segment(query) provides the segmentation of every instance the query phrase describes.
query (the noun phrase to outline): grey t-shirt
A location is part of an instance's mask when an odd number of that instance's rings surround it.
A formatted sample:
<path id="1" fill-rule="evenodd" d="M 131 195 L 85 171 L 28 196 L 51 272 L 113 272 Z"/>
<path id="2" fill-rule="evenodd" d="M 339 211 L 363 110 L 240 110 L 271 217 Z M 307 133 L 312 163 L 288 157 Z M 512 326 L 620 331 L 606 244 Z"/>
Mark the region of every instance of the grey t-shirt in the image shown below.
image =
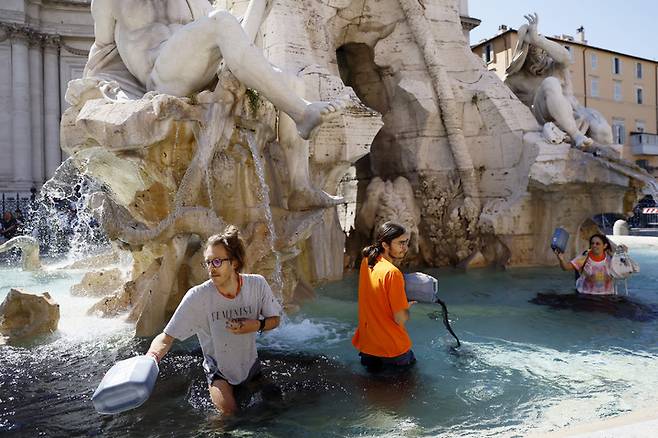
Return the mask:
<path id="1" fill-rule="evenodd" d="M 233 334 L 226 327 L 227 320 L 241 318 L 256 319 L 260 316 L 264 317 L 281 316 L 281 306 L 274 296 L 267 282 L 261 275 L 249 274 L 240 274 L 243 283 L 237 296 L 231 300 L 221 295 L 210 280 L 192 288 L 186 293 L 164 331 L 168 335 L 183 341 L 196 333 L 204 356 L 204 367 L 207 373 L 219 372 L 233 385 L 239 384 L 246 379 L 251 368 L 257 359 L 256 340 L 256 332 L 244 334 Z"/>

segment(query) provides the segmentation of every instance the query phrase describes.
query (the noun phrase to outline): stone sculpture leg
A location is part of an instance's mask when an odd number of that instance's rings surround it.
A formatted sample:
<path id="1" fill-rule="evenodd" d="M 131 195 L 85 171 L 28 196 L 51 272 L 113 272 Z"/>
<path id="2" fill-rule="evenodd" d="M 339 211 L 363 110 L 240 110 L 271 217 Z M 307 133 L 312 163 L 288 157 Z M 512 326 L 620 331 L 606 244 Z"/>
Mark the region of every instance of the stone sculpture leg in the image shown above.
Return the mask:
<path id="1" fill-rule="evenodd" d="M 601 113 L 591 108 L 584 107 L 580 106 L 577 110 L 578 115 L 587 121 L 588 127 L 587 135 L 594 141 L 602 145 L 609 145 L 614 143 L 614 140 L 611 127 L 601 114 Z"/>
<path id="2" fill-rule="evenodd" d="M 567 133 L 571 138 L 575 146 L 579 148 L 588 146 L 593 143 L 591 139 L 586 136 L 579 130 L 573 114 L 573 107 L 569 101 L 563 93 L 562 86 L 559 80 L 555 77 L 546 77 L 542 82 L 535 95 L 533 106 L 533 112 L 540 123 L 543 124 L 547 122 L 554 121 L 558 127 Z"/>
<path id="3" fill-rule="evenodd" d="M 251 44 L 237 19 L 227 11 L 212 11 L 208 16 L 183 26 L 164 43 L 155 62 L 153 71 L 149 80 L 148 88 L 162 93 L 180 96 L 189 95 L 206 86 L 217 72 L 222 58 L 233 75 L 246 86 L 260 91 L 277 107 L 289 115 L 296 123 L 297 131 L 302 138 L 308 139 L 316 127 L 336 113 L 340 108 L 337 102 L 308 102 L 295 93 L 287 84 L 285 74 L 270 64 L 259 49 Z"/>
<path id="4" fill-rule="evenodd" d="M 288 197 L 288 209 L 295 211 L 306 210 L 318 207 L 328 207 L 336 205 L 342 202 L 344 198 L 332 196 L 323 191 L 312 186 L 309 171 L 309 141 L 302 138 L 298 135 L 295 121 L 289 116 L 282 114 L 279 120 L 279 138 L 285 154 L 290 182 L 290 191 Z M 304 89 L 304 82 L 299 78 L 287 75 L 290 86 L 299 95 L 303 95 Z"/>

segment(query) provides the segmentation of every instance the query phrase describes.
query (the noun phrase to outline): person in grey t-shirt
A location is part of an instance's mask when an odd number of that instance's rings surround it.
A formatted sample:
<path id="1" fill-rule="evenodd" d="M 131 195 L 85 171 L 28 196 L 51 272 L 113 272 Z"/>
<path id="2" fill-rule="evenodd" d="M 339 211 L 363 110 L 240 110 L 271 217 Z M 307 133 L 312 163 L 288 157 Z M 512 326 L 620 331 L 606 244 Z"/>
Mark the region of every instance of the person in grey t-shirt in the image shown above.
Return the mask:
<path id="1" fill-rule="evenodd" d="M 208 380 L 210 396 L 215 407 L 225 414 L 232 414 L 238 410 L 233 388 L 249 381 L 261 373 L 256 347 L 256 334 L 276 328 L 280 323 L 281 306 L 274 296 L 266 280 L 260 275 L 239 273 L 244 265 L 245 252 L 243 243 L 235 226 L 228 226 L 223 233 L 209 237 L 204 254 L 204 264 L 207 268 L 210 279 L 187 292 L 163 332 L 154 338 L 147 354 L 159 361 L 170 349 L 174 339 L 185 340 L 196 333 L 204 356 L 203 366 Z"/>

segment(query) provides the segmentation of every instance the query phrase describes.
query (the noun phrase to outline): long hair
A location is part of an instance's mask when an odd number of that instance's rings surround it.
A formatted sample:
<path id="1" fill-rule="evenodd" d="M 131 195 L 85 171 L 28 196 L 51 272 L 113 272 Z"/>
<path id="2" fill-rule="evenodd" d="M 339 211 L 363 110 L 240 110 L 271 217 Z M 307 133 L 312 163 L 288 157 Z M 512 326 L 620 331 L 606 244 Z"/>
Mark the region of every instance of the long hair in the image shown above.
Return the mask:
<path id="1" fill-rule="evenodd" d="M 529 72 L 535 76 L 541 76 L 545 75 L 548 71 L 552 64 L 552 60 L 548 54 L 544 50 L 537 46 L 531 45 L 529 49 L 528 55 L 525 64 Z"/>
<path id="2" fill-rule="evenodd" d="M 591 249 L 592 243 L 594 238 L 598 238 L 603 242 L 604 246 L 604 253 L 611 254 L 612 250 L 612 246 L 606 235 L 599 233 L 597 233 L 592 235 L 589 239 L 589 245 Z"/>
<path id="3" fill-rule="evenodd" d="M 221 234 L 216 234 L 209 237 L 206 244 L 206 248 L 220 245 L 223 246 L 231 260 L 235 260 L 237 263 L 236 271 L 240 273 L 245 264 L 245 247 L 244 242 L 240 235 L 238 228 L 233 225 L 228 225 Z"/>
<path id="4" fill-rule="evenodd" d="M 375 241 L 372 245 L 365 247 L 362 251 L 362 256 L 368 258 L 368 267 L 373 268 L 376 263 L 379 256 L 384 253 L 383 243 L 391 244 L 392 240 L 402 235 L 407 233 L 406 228 L 398 223 L 388 221 L 381 225 L 378 230 L 376 236 Z"/>

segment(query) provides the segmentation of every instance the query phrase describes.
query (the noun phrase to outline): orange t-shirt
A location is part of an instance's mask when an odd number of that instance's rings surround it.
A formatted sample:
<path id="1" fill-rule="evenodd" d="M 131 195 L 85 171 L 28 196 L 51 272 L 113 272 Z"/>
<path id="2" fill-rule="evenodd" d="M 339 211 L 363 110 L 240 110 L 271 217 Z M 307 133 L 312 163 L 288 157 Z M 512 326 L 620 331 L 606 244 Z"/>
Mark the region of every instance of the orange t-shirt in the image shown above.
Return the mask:
<path id="1" fill-rule="evenodd" d="M 358 327 L 352 339 L 352 343 L 359 351 L 370 355 L 382 357 L 395 357 L 407 352 L 412 346 L 411 340 L 405 328 L 397 324 L 394 319 L 394 313 L 409 307 L 405 291 L 404 277 L 400 270 L 394 265 L 380 256 L 374 267 L 370 269 L 367 262 L 367 257 L 363 259 L 360 269 L 358 295 Z"/>

